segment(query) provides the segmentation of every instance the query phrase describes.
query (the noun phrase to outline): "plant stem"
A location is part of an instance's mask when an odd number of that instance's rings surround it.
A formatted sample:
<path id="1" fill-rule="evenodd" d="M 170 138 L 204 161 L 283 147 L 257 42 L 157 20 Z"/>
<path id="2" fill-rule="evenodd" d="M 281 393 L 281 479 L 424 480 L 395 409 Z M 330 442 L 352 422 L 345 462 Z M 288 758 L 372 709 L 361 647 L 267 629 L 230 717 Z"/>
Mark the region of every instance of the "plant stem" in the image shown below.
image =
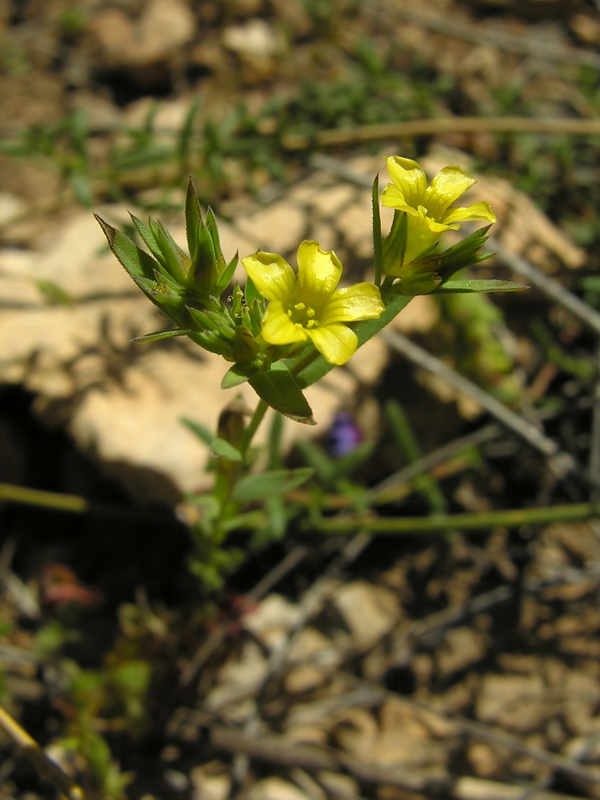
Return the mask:
<path id="1" fill-rule="evenodd" d="M 544 524 L 555 522 L 566 522 L 583 521 L 600 516 L 600 503 L 584 503 L 524 509 L 499 510 L 477 513 L 442 514 L 420 517 L 383 518 L 366 515 L 347 515 L 321 519 L 311 519 L 308 524 L 311 531 L 329 534 L 342 535 L 352 534 L 359 528 L 364 532 L 379 535 L 394 535 L 445 532 L 449 530 L 482 531 L 496 527 L 518 527 L 523 525 Z"/>
<path id="2" fill-rule="evenodd" d="M 0 707 L 0 727 L 11 740 L 30 761 L 35 769 L 39 776 L 51 783 L 67 800 L 84 800 L 85 795 L 83 791 L 70 776 L 65 773 L 60 766 L 50 759 L 38 744 L 4 708 Z"/>
<path id="3" fill-rule="evenodd" d="M 0 484 L 0 499 L 26 505 L 77 513 L 81 513 L 89 510 L 89 503 L 84 498 L 74 495 L 43 491 L 10 484 Z"/>
<path id="4" fill-rule="evenodd" d="M 240 450 L 244 457 L 247 453 L 253 438 L 259 426 L 262 421 L 269 406 L 264 400 L 260 399 L 253 414 L 249 424 L 245 431 L 243 440 L 241 444 Z"/>

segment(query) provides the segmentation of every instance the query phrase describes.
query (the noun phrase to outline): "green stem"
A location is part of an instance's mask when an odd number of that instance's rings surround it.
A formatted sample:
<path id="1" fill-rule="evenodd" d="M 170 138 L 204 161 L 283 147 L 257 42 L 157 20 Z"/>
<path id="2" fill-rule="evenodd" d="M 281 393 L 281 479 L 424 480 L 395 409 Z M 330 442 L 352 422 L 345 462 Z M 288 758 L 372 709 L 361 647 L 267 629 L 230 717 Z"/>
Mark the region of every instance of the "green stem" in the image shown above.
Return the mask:
<path id="1" fill-rule="evenodd" d="M 259 426 L 262 421 L 269 406 L 264 400 L 260 399 L 253 414 L 249 424 L 246 429 L 244 435 L 240 448 L 241 454 L 245 457 L 247 453 L 253 438 Z"/>
<path id="2" fill-rule="evenodd" d="M 523 525 L 544 524 L 555 522 L 568 522 L 583 521 L 600 516 L 600 503 L 587 503 L 524 509 L 499 510 L 479 513 L 437 514 L 425 517 L 382 518 L 366 515 L 350 515 L 310 520 L 310 530 L 328 534 L 343 535 L 353 534 L 359 528 L 365 532 L 380 535 L 393 535 L 446 532 L 450 530 L 475 531 L 499 527 L 518 527 Z"/>
<path id="3" fill-rule="evenodd" d="M 12 741 L 30 761 L 39 776 L 52 784 L 61 794 L 65 798 L 69 800 L 84 800 L 85 796 L 83 791 L 68 774 L 64 772 L 62 768 L 46 755 L 44 751 L 38 744 L 4 708 L 0 707 L 0 727 Z"/>
<path id="4" fill-rule="evenodd" d="M 81 497 L 75 495 L 63 494 L 39 490 L 8 484 L 0 484 L 0 499 L 9 501 L 20 504 L 77 513 L 81 513 L 89 510 L 89 505 L 88 501 Z"/>

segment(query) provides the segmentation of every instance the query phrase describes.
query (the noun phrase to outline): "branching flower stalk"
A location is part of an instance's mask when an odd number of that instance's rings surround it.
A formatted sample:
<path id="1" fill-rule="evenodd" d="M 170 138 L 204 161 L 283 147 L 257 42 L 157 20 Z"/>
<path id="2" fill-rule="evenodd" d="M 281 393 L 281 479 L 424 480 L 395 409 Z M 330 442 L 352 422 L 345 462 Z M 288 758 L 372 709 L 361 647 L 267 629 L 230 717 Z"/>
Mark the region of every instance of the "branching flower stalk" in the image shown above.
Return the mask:
<path id="1" fill-rule="evenodd" d="M 377 180 L 373 187 L 373 281 L 340 287 L 344 269 L 334 251 L 324 251 L 316 240 L 299 243 L 296 272 L 281 255 L 261 250 L 240 260 L 247 274 L 245 286 L 230 287 L 238 261 L 237 255 L 227 262 L 222 253 L 216 219 L 210 208 L 203 217 L 196 191 L 190 180 L 185 211 L 188 252 L 181 248 L 161 223 L 152 219 L 146 224 L 132 216 L 135 228 L 147 250 L 140 247 L 124 234 L 98 217 L 113 253 L 147 297 L 171 319 L 174 327 L 138 338 L 144 342 L 185 335 L 204 349 L 221 356 L 230 366 L 222 381 L 222 388 L 232 388 L 248 382 L 260 399 L 249 423 L 238 399 L 223 410 L 216 435 L 188 419 L 187 425 L 208 444 L 216 457 L 214 491 L 194 499 L 198 514 L 191 531 L 198 551 L 191 567 L 207 589 L 219 588 L 227 572 L 244 557 L 242 552 L 222 548 L 225 537 L 248 522 L 248 508 L 263 507 L 268 524 L 267 538 L 284 535 L 291 511 L 281 504 L 281 496 L 310 479 L 310 469 L 252 471 L 254 436 L 268 408 L 300 423 L 316 424 L 303 390 L 336 366 L 345 364 L 361 345 L 385 327 L 415 295 L 436 292 L 475 292 L 519 289 L 522 285 L 501 281 L 452 279 L 455 273 L 490 257 L 482 249 L 495 216 L 485 201 L 458 207 L 453 204 L 476 182 L 458 166 L 446 166 L 429 182 L 418 162 L 395 155 L 386 160 L 391 181 L 383 190 L 380 201 Z M 445 250 L 440 246 L 445 232 L 471 219 L 489 224 Z M 390 232 L 382 236 L 378 202 L 395 210 Z M 264 542 L 264 529 L 257 538 Z"/>

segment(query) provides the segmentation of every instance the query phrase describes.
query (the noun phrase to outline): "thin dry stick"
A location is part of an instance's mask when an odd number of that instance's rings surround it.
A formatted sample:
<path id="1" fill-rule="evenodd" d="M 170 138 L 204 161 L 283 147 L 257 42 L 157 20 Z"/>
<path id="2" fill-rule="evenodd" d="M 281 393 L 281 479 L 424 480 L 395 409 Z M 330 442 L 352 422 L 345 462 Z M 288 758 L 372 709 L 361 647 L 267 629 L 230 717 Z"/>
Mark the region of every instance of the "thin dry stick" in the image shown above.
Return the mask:
<path id="1" fill-rule="evenodd" d="M 371 504 L 383 503 L 394 499 L 396 490 L 404 486 L 422 474 L 429 472 L 459 456 L 461 452 L 487 444 L 503 435 L 503 427 L 495 422 L 491 422 L 472 432 L 461 437 L 456 438 L 425 454 L 416 461 L 393 473 L 370 489 L 367 496 Z M 550 409 L 539 409 L 532 413 L 532 418 L 541 423 L 549 419 L 555 419 L 564 409 L 559 407 Z M 577 470 L 579 477 L 586 478 L 590 486 L 600 490 L 600 465 L 597 474 L 590 468 L 588 475 L 580 474 L 581 470 Z M 580 402 L 578 408 L 588 408 L 594 405 L 588 401 Z M 591 497 L 590 502 L 600 502 L 600 493 L 596 501 Z M 598 446 L 600 451 L 600 429 L 599 427 Z M 600 399 L 598 407 L 600 417 Z"/>
<path id="2" fill-rule="evenodd" d="M 377 141 L 394 140 L 424 136 L 463 133 L 469 134 L 490 133 L 569 135 L 595 136 L 600 135 L 600 120 L 566 119 L 557 118 L 541 119 L 514 117 L 489 118 L 471 117 L 441 117 L 433 119 L 409 120 L 400 122 L 366 125 L 346 130 L 337 129 L 317 131 L 314 135 L 300 134 L 283 134 L 281 141 L 282 148 L 292 151 L 318 147 L 332 147 Z"/>
<path id="3" fill-rule="evenodd" d="M 414 5 L 397 6 L 396 16 L 416 25 L 454 38 L 472 42 L 479 46 L 487 45 L 507 51 L 521 54 L 546 61 L 564 62 L 571 65 L 580 64 L 600 69 L 600 57 L 596 51 L 572 47 L 549 41 L 546 35 L 532 36 L 530 30 L 523 34 L 516 34 L 494 27 L 467 22 L 451 16 L 434 12 L 423 12 L 415 9 Z"/>
<path id="4" fill-rule="evenodd" d="M 301 613 L 284 640 L 271 654 L 266 672 L 256 688 L 254 710 L 244 726 L 244 734 L 254 739 L 259 735 L 261 719 L 260 710 L 264 694 L 276 676 L 282 669 L 295 636 L 303 629 L 309 620 L 323 605 L 335 587 L 332 590 L 332 580 L 354 561 L 371 540 L 370 536 L 359 532 L 340 549 L 336 544 L 335 549 L 340 551 L 338 556 L 321 577 L 304 596 L 300 609 Z M 249 766 L 249 759 L 247 754 L 239 753 L 234 760 L 232 796 L 235 796 L 235 788 L 241 786 Z"/>
<path id="5" fill-rule="evenodd" d="M 539 428 L 494 398 L 471 381 L 450 368 L 439 359 L 428 352 L 397 331 L 384 330 L 380 334 L 391 348 L 403 355 L 415 364 L 424 368 L 441 378 L 460 392 L 468 396 L 505 426 L 548 458 L 552 459 L 554 469 L 563 476 L 575 467 L 574 459 L 568 454 L 560 452 L 557 444 L 546 436 Z"/>
<path id="6" fill-rule="evenodd" d="M 367 763 L 343 753 L 332 749 L 314 745 L 291 743 L 282 736 L 271 734 L 252 735 L 238 730 L 220 726 L 210 726 L 209 731 L 209 742 L 216 749 L 238 754 L 269 763 L 289 767 L 300 767 L 309 771 L 345 772 L 364 782 L 391 785 L 410 791 L 425 793 L 436 793 L 449 786 L 451 779 L 445 772 L 433 772 L 404 767 L 383 767 Z"/>
<path id="7" fill-rule="evenodd" d="M 371 764 L 336 750 L 314 745 L 293 744 L 282 736 L 270 734 L 258 737 L 222 726 L 209 726 L 209 742 L 215 749 L 244 755 L 250 758 L 268 763 L 314 771 L 342 772 L 350 775 L 361 782 L 379 785 L 393 786 L 404 790 L 429 796 L 441 794 L 463 800 L 517 800 L 523 787 L 472 778 L 453 779 L 446 771 L 409 767 L 390 767 Z M 545 790 L 532 792 L 531 800 L 577 800 L 573 796 L 560 794 Z M 594 776 L 589 770 L 581 770 L 587 774 Z M 479 789 L 479 796 L 473 793 Z"/>
<path id="8" fill-rule="evenodd" d="M 73 779 L 64 772 L 60 766 L 50 759 L 37 743 L 12 717 L 5 709 L 0 706 L 0 726 L 23 755 L 27 757 L 40 777 L 48 781 L 68 800 L 85 800 L 85 795 L 81 787 L 77 785 Z"/>
<path id="9" fill-rule="evenodd" d="M 515 273 L 522 277 L 530 284 L 574 315 L 582 323 L 597 335 L 600 335 L 600 314 L 565 288 L 556 280 L 548 276 L 525 259 L 518 255 L 507 251 L 500 242 L 494 239 L 490 239 L 487 244 L 487 250 L 495 255 L 496 259 L 507 266 Z"/>

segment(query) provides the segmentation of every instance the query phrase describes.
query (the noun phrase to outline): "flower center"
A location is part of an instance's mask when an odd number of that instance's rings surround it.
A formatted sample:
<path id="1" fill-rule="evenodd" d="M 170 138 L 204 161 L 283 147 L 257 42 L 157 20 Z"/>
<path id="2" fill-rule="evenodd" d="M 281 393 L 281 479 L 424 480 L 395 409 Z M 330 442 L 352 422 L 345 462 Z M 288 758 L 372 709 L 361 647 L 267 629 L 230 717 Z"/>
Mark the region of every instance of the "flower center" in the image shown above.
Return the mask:
<path id="1" fill-rule="evenodd" d="M 316 312 L 312 306 L 308 306 L 303 302 L 297 302 L 289 307 L 287 310 L 287 314 L 293 324 L 298 324 L 307 329 L 313 328 L 319 326 L 319 321 L 315 318 Z"/>

